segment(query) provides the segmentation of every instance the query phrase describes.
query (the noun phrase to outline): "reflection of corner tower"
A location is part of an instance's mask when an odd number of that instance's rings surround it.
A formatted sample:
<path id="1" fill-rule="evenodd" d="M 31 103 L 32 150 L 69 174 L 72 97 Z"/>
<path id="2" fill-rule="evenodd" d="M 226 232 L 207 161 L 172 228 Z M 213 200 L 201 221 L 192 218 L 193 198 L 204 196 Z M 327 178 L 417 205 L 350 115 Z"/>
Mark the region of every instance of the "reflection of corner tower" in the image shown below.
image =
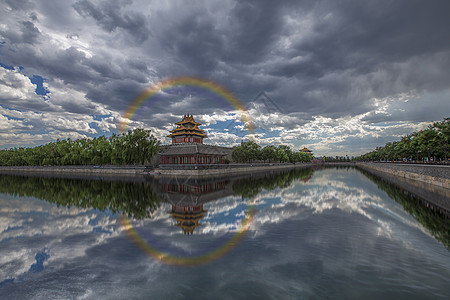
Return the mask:
<path id="1" fill-rule="evenodd" d="M 172 138 L 172 144 L 189 143 L 198 143 L 203 144 L 203 139 L 207 137 L 202 129 L 197 128 L 202 124 L 195 121 L 193 115 L 184 115 L 182 121 L 176 123 L 174 124 L 178 126 L 170 132 L 172 133 L 168 137 Z"/>
<path id="2" fill-rule="evenodd" d="M 233 194 L 230 182 L 224 178 L 213 180 L 204 178 L 200 179 L 164 177 L 158 178 L 160 200 L 161 199 L 171 204 L 171 209 L 166 212 L 176 221 L 175 226 L 180 227 L 186 235 L 192 235 L 196 227 L 202 224 L 202 219 L 207 215 L 207 210 L 203 209 L 204 204 Z"/>
<path id="3" fill-rule="evenodd" d="M 195 228 L 199 225 L 199 221 L 203 218 L 207 211 L 203 209 L 203 205 L 191 206 L 178 206 L 173 203 L 172 209 L 169 213 L 177 222 L 176 226 L 181 227 L 185 235 L 192 235 Z"/>

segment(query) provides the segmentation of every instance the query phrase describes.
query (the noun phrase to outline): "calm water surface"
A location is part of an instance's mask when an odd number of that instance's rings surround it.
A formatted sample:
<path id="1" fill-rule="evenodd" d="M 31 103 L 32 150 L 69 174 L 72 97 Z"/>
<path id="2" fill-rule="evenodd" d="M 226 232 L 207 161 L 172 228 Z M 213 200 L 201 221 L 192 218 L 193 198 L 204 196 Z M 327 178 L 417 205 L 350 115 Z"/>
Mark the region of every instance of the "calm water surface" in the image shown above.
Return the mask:
<path id="1" fill-rule="evenodd" d="M 250 178 L 220 179 L 214 181 L 169 179 L 131 181 L 70 179 L 57 179 L 0 175 L 0 299 L 327 299 L 450 299 L 450 281 L 449 220 L 425 207 L 406 193 L 355 169 L 338 169 L 305 169 L 279 174 L 254 175 Z"/>

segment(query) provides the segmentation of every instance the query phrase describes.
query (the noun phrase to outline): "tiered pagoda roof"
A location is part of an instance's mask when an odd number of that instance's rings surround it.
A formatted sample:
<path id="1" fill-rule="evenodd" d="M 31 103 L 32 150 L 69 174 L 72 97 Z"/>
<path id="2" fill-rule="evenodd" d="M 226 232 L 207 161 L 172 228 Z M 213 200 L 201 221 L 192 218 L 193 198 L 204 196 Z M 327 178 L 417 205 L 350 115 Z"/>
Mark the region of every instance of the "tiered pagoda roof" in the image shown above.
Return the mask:
<path id="1" fill-rule="evenodd" d="M 311 151 L 305 147 L 299 151 L 307 153 L 312 153 L 312 151 Z"/>
<path id="2" fill-rule="evenodd" d="M 202 124 L 195 121 L 192 115 L 187 114 L 189 115 L 184 115 L 182 121 L 175 123 L 177 126 L 174 130 L 170 131 L 172 133 L 167 137 L 174 138 L 180 136 L 190 136 L 203 138 L 207 138 L 207 137 L 203 130 L 198 128 L 198 126 L 202 125 Z"/>

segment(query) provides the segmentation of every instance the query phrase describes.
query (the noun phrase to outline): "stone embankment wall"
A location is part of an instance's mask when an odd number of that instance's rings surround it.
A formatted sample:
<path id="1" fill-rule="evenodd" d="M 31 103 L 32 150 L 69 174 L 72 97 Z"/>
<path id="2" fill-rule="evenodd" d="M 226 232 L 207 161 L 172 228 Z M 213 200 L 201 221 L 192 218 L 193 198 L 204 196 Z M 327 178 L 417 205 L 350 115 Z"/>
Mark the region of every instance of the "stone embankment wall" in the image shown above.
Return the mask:
<path id="1" fill-rule="evenodd" d="M 102 175 L 138 175 L 144 173 L 145 166 L 78 166 L 65 166 L 33 167 L 27 166 L 25 167 L 0 167 L 0 173 L 29 174 L 78 174 L 99 176 Z"/>
<path id="2" fill-rule="evenodd" d="M 145 166 L 57 166 L 35 167 L 26 166 L 22 167 L 0 167 L 0 174 L 40 174 L 45 175 L 49 174 L 60 175 L 72 175 L 95 176 L 101 176 L 105 175 L 112 176 L 136 176 L 148 174 L 148 171 Z M 248 165 L 242 166 L 244 167 L 235 166 L 228 168 L 197 170 L 174 169 L 172 170 L 155 170 L 159 175 L 166 176 L 205 177 L 238 174 L 246 174 L 263 172 L 268 171 L 286 170 L 296 168 L 310 167 L 314 165 L 310 163 L 301 163 L 297 164 L 279 164 L 259 166 L 255 165 L 252 166 Z"/>
<path id="3" fill-rule="evenodd" d="M 248 166 L 240 168 L 238 167 L 232 168 L 218 169 L 196 170 L 159 170 L 160 174 L 164 176 L 197 176 L 201 177 L 212 176 L 216 176 L 236 174 L 244 174 L 264 172 L 269 171 L 282 170 L 286 170 L 296 168 L 301 168 L 310 167 L 314 165 L 310 163 L 299 163 L 297 164 L 288 164 L 268 166 Z"/>
<path id="4" fill-rule="evenodd" d="M 422 183 L 422 186 L 429 186 L 431 190 L 435 188 L 442 189 L 446 189 L 450 190 L 450 166 L 428 165 L 416 165 L 400 164 L 378 163 L 357 163 L 356 165 L 361 168 L 369 171 L 374 171 L 378 173 L 382 173 Z"/>

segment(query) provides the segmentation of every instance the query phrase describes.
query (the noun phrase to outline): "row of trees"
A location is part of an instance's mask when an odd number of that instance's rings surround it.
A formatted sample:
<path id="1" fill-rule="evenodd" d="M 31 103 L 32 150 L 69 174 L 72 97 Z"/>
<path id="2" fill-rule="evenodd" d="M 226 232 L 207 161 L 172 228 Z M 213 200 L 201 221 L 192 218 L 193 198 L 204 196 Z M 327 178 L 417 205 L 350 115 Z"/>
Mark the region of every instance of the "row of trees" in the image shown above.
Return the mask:
<path id="1" fill-rule="evenodd" d="M 450 134 L 450 118 L 447 118 L 442 121 L 429 125 L 427 129 L 415 132 L 407 136 L 402 137 L 401 140 L 392 143 L 388 143 L 383 147 L 377 147 L 376 150 L 365 154 L 355 159 L 357 160 L 368 161 L 388 161 L 397 160 L 434 161 L 447 161 L 449 148 Z"/>
<path id="2" fill-rule="evenodd" d="M 93 139 L 61 140 L 32 148 L 16 148 L 0 151 L 0 165 L 5 166 L 33 166 L 56 165 L 80 165 L 125 164 L 144 164 L 150 161 L 154 155 L 158 152 L 159 146 L 159 142 L 150 132 L 150 130 L 138 129 L 120 134 L 114 134 L 109 138 L 102 136 Z"/>
<path id="3" fill-rule="evenodd" d="M 293 151 L 290 146 L 284 145 L 277 146 L 269 145 L 263 148 L 259 145 L 252 141 L 248 141 L 241 144 L 241 145 L 233 148 L 232 157 L 235 162 L 248 163 L 258 161 L 269 162 L 288 162 L 292 163 L 301 162 L 312 162 L 312 155 L 301 151 L 297 152 Z"/>

